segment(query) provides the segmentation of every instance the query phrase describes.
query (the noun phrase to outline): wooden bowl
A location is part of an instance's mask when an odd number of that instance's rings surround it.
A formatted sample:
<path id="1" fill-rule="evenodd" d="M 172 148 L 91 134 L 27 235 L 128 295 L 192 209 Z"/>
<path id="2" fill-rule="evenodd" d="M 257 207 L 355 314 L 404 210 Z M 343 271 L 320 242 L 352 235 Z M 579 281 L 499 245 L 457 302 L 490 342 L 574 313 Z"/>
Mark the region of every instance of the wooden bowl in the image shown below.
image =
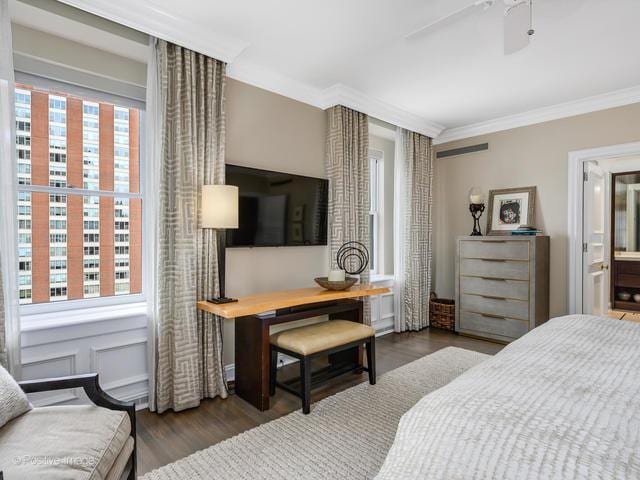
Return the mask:
<path id="1" fill-rule="evenodd" d="M 319 277 L 314 279 L 316 283 L 327 290 L 338 291 L 346 290 L 352 286 L 356 283 L 358 279 L 354 277 L 346 277 L 344 281 L 328 281 L 328 277 Z"/>

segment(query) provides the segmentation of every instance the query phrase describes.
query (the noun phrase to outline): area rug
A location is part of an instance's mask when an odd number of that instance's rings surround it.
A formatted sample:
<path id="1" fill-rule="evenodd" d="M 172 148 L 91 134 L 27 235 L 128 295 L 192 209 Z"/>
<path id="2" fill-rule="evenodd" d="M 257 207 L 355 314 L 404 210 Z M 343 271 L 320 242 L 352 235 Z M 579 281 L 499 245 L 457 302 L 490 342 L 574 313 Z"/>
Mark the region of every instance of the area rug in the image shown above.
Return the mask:
<path id="1" fill-rule="evenodd" d="M 379 377 L 376 385 L 372 386 L 365 382 L 313 404 L 309 416 L 297 411 L 257 427 L 144 475 L 142 480 L 249 479 L 307 480 L 312 479 L 365 479 L 374 477 L 382 465 L 393 441 L 401 416 L 424 396 L 446 384 L 467 370 L 490 356 L 454 347 L 449 347 L 403 366 Z"/>

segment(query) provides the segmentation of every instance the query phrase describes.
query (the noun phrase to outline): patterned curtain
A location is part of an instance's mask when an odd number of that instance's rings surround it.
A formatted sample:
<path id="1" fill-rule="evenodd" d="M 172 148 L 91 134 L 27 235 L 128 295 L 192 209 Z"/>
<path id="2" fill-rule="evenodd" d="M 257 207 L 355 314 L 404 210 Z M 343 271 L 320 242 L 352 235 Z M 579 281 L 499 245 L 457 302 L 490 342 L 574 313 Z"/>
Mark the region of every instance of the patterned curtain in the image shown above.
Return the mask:
<path id="1" fill-rule="evenodd" d="M 369 155 L 368 116 L 342 106 L 334 106 L 328 110 L 328 129 L 326 163 L 327 173 L 329 180 L 329 241 L 330 269 L 336 269 L 336 254 L 341 245 L 348 241 L 357 241 L 369 247 L 370 243 L 369 210 Z M 365 299 L 364 323 L 371 325 L 369 300 Z M 360 283 L 369 283 L 369 267 L 360 276 Z"/>
<path id="2" fill-rule="evenodd" d="M 162 129 L 161 164 L 159 178 L 157 288 L 155 408 L 160 413 L 168 409 L 178 411 L 197 406 L 202 398 L 219 396 L 226 398 L 228 393 L 222 359 L 222 318 L 196 311 L 196 300 L 218 295 L 218 276 L 215 231 L 199 228 L 201 213 L 200 195 L 202 185 L 224 183 L 225 153 L 225 113 L 224 109 L 225 63 L 167 42 L 159 40 L 156 47 L 160 92 L 158 99 L 165 120 Z"/>
<path id="3" fill-rule="evenodd" d="M 429 294 L 431 290 L 432 230 L 432 198 L 433 164 L 430 138 L 423 135 L 402 129 L 398 129 L 396 139 L 394 205 L 394 237 L 395 253 L 394 257 L 395 323 L 395 330 L 399 332 L 408 330 L 415 331 L 423 329 L 429 325 Z"/>

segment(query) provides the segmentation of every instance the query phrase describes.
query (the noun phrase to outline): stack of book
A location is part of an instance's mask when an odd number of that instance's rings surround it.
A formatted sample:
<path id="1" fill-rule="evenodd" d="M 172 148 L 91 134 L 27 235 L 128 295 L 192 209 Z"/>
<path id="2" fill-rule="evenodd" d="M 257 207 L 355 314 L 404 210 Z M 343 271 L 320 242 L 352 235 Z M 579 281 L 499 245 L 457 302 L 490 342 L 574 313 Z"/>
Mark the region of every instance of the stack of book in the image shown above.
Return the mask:
<path id="1" fill-rule="evenodd" d="M 512 231 L 512 235 L 537 235 L 542 233 L 542 231 L 537 229 L 535 226 L 531 225 L 520 225 L 517 229 Z"/>

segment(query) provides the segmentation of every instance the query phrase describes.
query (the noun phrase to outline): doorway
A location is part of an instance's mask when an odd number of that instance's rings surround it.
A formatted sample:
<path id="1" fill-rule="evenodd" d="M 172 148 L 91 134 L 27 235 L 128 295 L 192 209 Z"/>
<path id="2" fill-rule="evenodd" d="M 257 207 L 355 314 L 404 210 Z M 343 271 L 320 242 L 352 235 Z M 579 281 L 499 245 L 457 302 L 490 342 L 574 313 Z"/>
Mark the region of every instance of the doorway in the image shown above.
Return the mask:
<path id="1" fill-rule="evenodd" d="M 569 237 L 569 312 L 606 316 L 611 314 L 619 318 L 636 305 L 615 300 L 621 292 L 620 273 L 633 266 L 630 262 L 619 266 L 619 261 L 632 262 L 620 259 L 622 250 L 615 248 L 613 225 L 620 226 L 624 220 L 625 228 L 618 230 L 626 232 L 626 218 L 622 219 L 622 206 L 618 205 L 618 222 L 615 218 L 615 205 L 613 195 L 615 178 L 633 180 L 618 174 L 640 171 L 640 143 L 634 143 L 573 152 L 569 153 L 569 209 L 568 213 Z M 640 253 L 638 259 L 638 292 L 640 295 Z M 631 303 L 636 290 L 626 287 L 629 291 Z M 638 207 L 635 211 L 640 212 L 640 185 L 638 191 Z M 636 224 L 640 228 L 640 215 Z M 618 314 L 612 310 L 623 312 Z"/>

